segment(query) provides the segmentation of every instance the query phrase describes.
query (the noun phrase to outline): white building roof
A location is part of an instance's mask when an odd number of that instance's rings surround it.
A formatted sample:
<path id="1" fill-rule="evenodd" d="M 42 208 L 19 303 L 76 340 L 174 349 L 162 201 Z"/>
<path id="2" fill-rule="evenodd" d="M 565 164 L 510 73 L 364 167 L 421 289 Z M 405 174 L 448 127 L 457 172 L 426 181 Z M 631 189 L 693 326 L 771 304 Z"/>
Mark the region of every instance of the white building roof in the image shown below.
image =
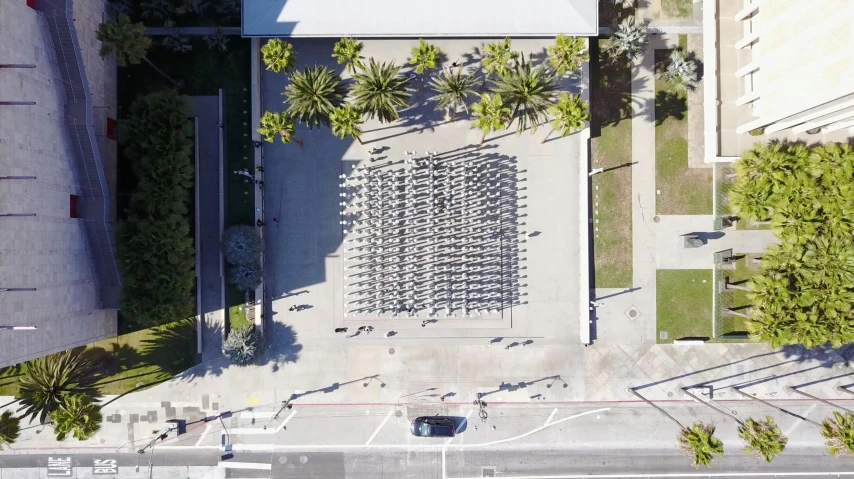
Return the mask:
<path id="1" fill-rule="evenodd" d="M 242 32 L 244 36 L 281 37 L 469 37 L 551 37 L 561 33 L 578 36 L 598 36 L 598 0 L 326 0 L 242 0 Z"/>

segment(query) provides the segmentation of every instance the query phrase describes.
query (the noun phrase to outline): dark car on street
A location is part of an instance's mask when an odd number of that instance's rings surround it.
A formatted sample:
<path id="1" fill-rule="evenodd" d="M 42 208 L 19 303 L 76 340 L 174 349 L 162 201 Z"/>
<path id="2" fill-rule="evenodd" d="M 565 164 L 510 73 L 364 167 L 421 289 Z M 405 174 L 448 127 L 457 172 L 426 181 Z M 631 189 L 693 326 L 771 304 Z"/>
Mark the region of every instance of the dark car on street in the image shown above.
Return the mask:
<path id="1" fill-rule="evenodd" d="M 435 417 L 419 417 L 413 420 L 411 426 L 411 431 L 414 436 L 423 437 L 454 437 L 456 430 L 456 424 L 453 419 L 446 417 Z"/>

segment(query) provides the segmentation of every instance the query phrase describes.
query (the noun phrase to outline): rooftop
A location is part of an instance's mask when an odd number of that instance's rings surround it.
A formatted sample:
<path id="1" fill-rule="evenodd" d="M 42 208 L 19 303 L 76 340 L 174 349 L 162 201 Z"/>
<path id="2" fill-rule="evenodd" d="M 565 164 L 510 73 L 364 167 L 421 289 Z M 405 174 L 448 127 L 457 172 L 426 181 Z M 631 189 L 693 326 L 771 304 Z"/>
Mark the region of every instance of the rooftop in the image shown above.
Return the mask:
<path id="1" fill-rule="evenodd" d="M 243 36 L 282 37 L 467 37 L 553 37 L 560 33 L 578 36 L 598 36 L 598 0 L 528 0 L 523 3 L 511 0 L 439 0 L 418 4 L 397 0 L 243 0 L 242 31 Z"/>

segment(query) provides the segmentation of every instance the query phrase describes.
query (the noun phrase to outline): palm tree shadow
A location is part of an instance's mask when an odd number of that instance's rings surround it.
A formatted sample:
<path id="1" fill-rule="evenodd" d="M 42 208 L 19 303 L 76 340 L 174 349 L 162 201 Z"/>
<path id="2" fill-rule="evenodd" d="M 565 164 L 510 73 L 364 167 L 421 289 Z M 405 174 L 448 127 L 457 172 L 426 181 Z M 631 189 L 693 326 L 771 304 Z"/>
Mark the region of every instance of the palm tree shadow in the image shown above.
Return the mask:
<path id="1" fill-rule="evenodd" d="M 606 52 L 599 48 L 598 42 L 594 41 L 590 43 L 590 68 L 591 102 L 590 106 L 591 116 L 591 137 L 599 137 L 602 126 L 617 126 L 621 121 L 629 119 L 634 115 L 642 115 L 650 105 L 645 105 L 641 102 L 632 99 L 632 83 L 638 81 L 638 72 L 632 70 L 631 63 L 621 58 L 613 58 Z M 641 89 L 649 88 L 648 81 L 644 77 L 643 84 L 638 86 Z"/>
<path id="2" fill-rule="evenodd" d="M 158 328 L 154 333 L 152 338 L 143 341 L 143 353 L 148 364 L 159 366 L 161 371 L 182 381 L 191 381 L 197 377 L 209 374 L 220 375 L 228 360 L 221 358 L 197 364 L 195 358 L 187 354 L 187 351 L 196 351 L 196 326 L 195 319 L 191 318 Z M 215 338 L 220 335 L 213 333 Z"/>
<path id="3" fill-rule="evenodd" d="M 292 326 L 275 321 L 268 321 L 265 333 L 265 349 L 257 363 L 263 365 L 272 364 L 274 372 L 278 370 L 279 365 L 283 363 L 293 363 L 298 361 L 303 347 L 298 341 L 298 335 Z"/>
<path id="4" fill-rule="evenodd" d="M 668 118 L 672 118 L 676 120 L 684 120 L 687 109 L 687 104 L 685 96 L 677 94 L 673 92 L 664 90 L 659 90 L 656 95 L 655 100 L 655 122 L 656 126 L 662 125 Z"/>

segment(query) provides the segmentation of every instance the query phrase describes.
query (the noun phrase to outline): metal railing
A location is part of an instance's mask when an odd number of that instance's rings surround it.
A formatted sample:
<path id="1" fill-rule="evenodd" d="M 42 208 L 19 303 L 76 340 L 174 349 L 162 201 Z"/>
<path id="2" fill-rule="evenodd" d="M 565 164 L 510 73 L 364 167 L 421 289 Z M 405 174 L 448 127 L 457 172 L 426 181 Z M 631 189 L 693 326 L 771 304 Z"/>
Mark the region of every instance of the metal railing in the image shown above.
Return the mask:
<path id="1" fill-rule="evenodd" d="M 95 272 L 98 279 L 102 308 L 117 309 L 121 283 L 116 260 L 116 251 L 110 219 L 111 202 L 101 157 L 94 131 L 93 106 L 73 19 L 73 0 L 38 0 L 37 9 L 44 14 L 52 40 L 66 95 L 66 122 L 83 193 L 78 217 L 85 220 L 90 256 L 95 264 Z"/>

